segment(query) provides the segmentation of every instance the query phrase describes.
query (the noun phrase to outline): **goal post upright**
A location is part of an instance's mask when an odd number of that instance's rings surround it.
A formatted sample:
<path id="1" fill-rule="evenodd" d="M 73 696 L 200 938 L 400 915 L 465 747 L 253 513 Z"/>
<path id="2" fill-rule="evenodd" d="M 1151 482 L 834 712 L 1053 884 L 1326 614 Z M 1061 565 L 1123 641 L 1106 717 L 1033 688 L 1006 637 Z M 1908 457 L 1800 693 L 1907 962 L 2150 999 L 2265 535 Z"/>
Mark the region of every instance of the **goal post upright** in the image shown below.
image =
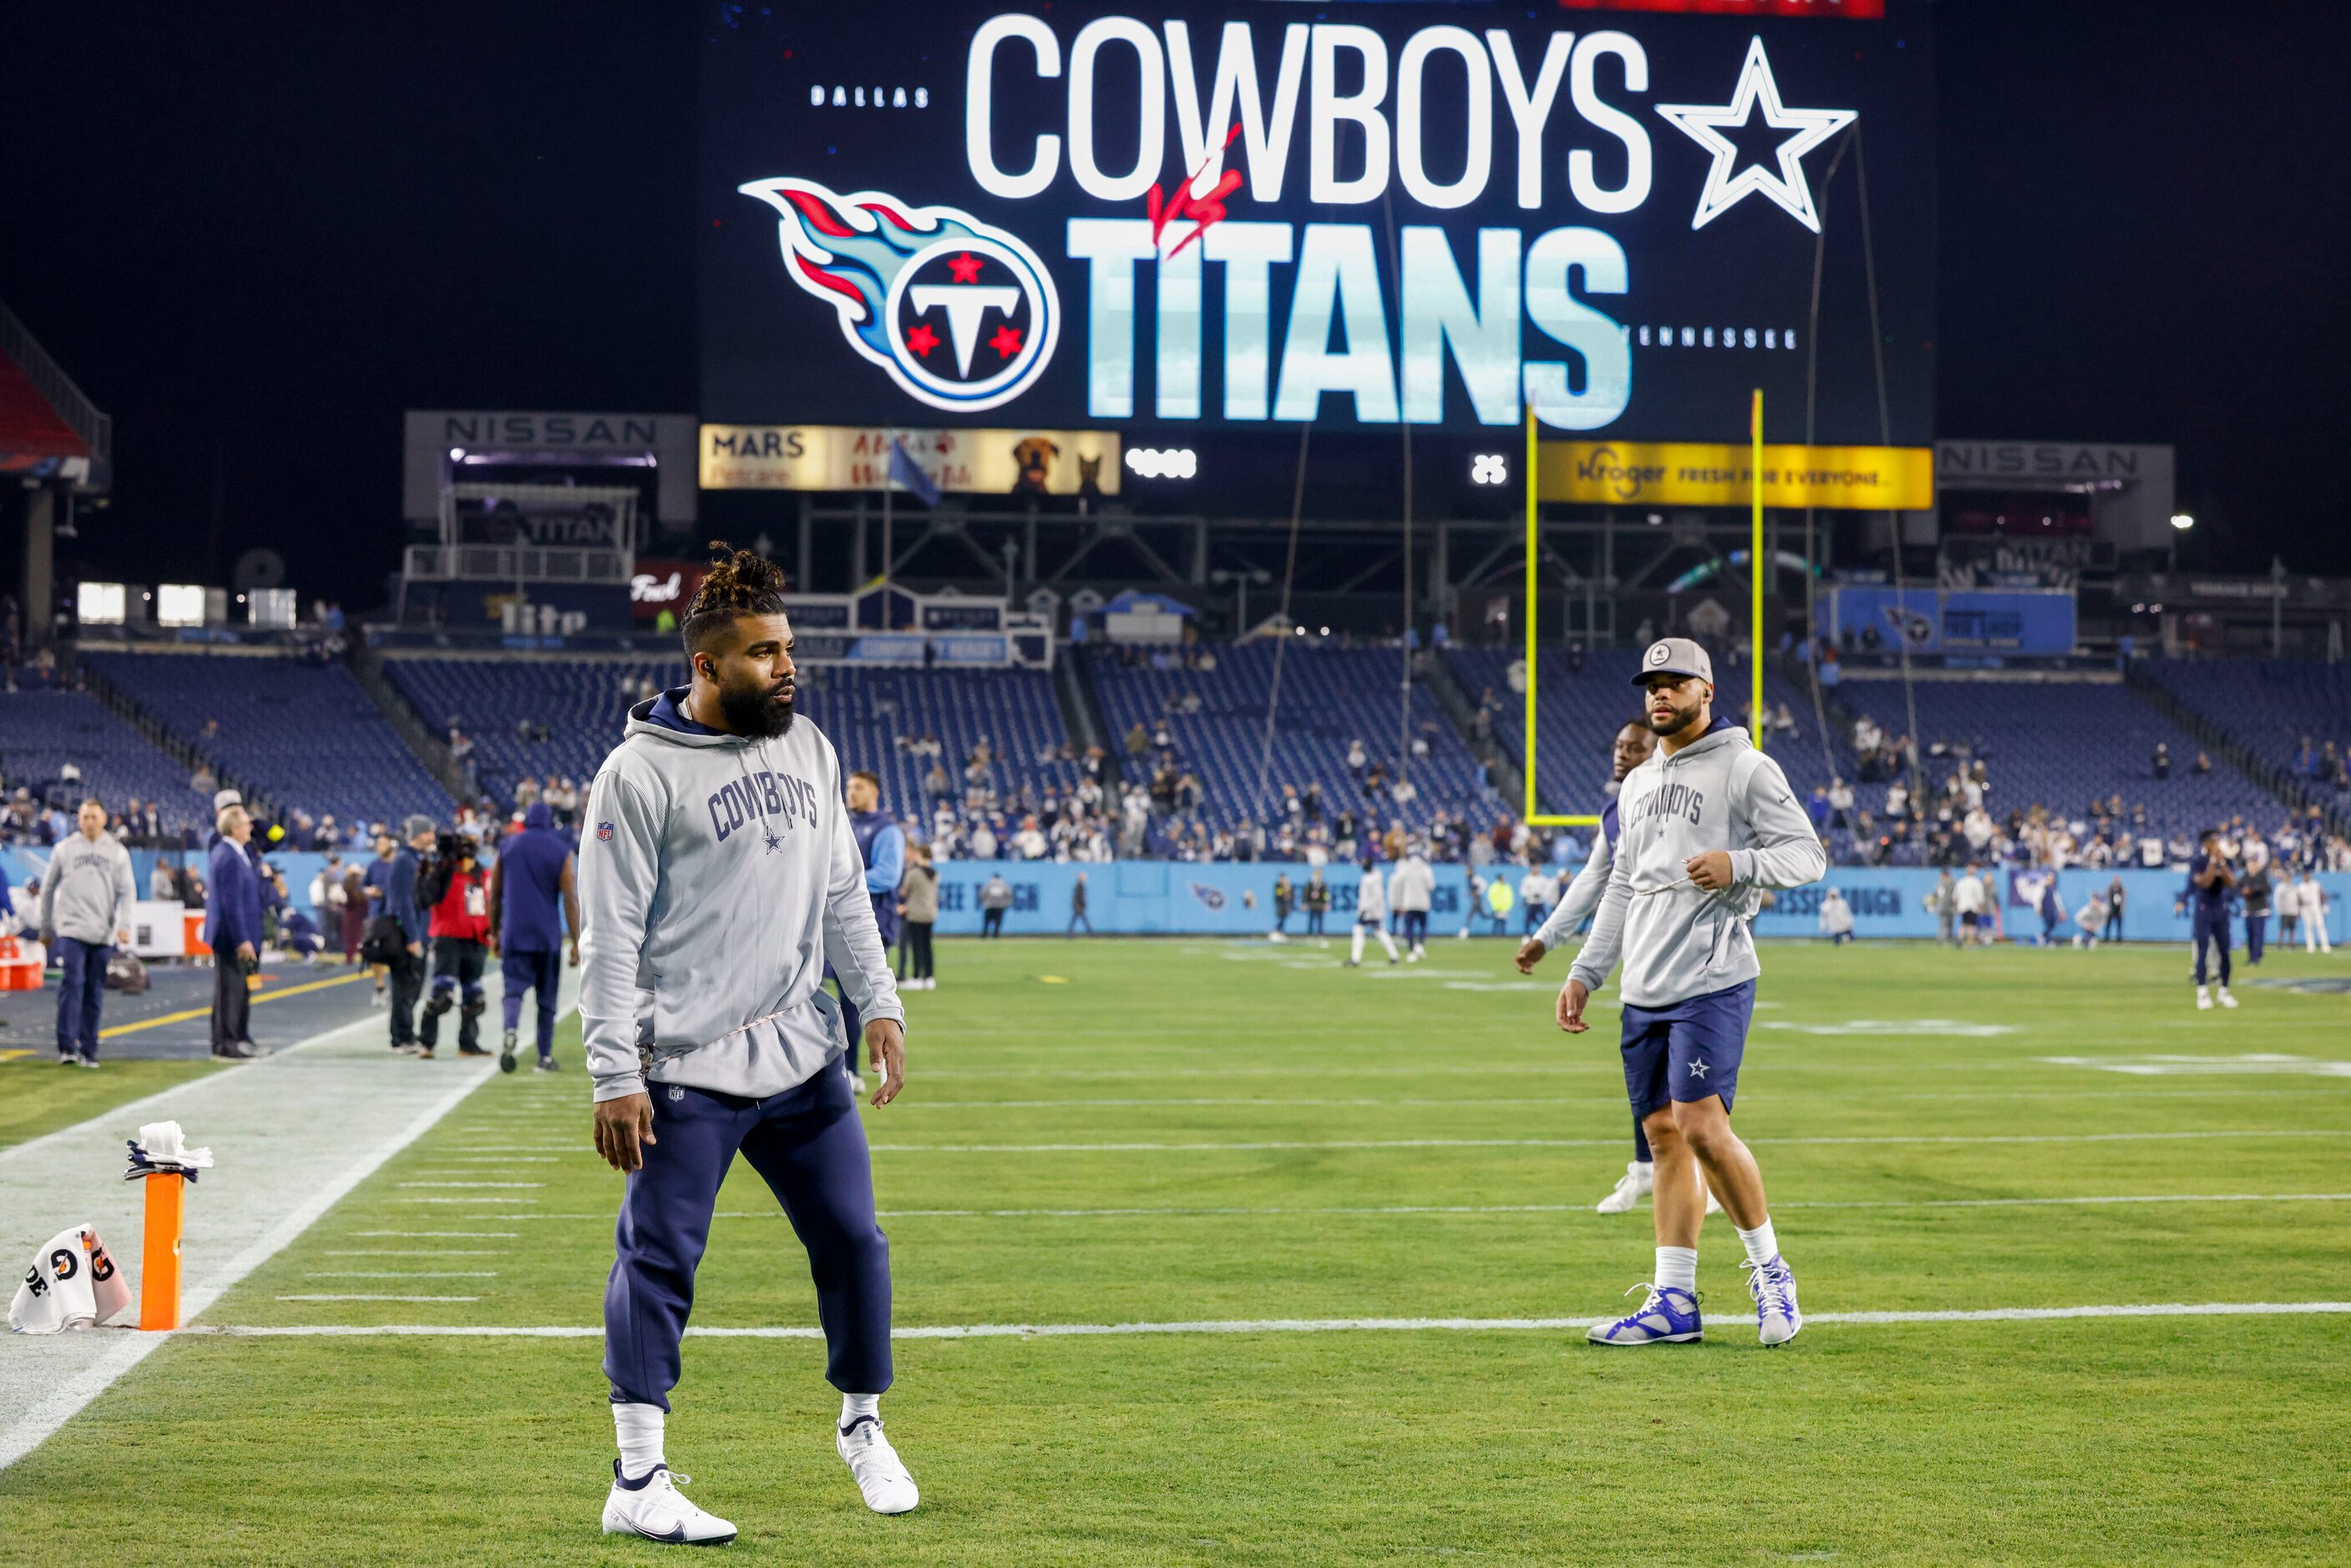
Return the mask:
<path id="1" fill-rule="evenodd" d="M 1523 486 L 1525 514 L 1523 651 L 1525 667 L 1523 784 L 1523 821 L 1531 826 L 1595 826 L 1601 821 L 1597 814 L 1547 814 L 1541 811 L 1537 788 L 1538 744 L 1539 644 L 1538 627 L 1540 538 L 1539 515 L 1539 446 L 1536 419 L 1531 403 L 1524 416 Z"/>
<path id="2" fill-rule="evenodd" d="M 1758 750 L 1763 748 L 1764 725 L 1763 617 L 1766 574 L 1770 568 L 1764 553 L 1763 450 L 1763 392 L 1759 388 L 1752 391 L 1750 413 L 1750 449 L 1751 535 L 1750 555 L 1750 665 L 1751 671 L 1750 739 Z"/>

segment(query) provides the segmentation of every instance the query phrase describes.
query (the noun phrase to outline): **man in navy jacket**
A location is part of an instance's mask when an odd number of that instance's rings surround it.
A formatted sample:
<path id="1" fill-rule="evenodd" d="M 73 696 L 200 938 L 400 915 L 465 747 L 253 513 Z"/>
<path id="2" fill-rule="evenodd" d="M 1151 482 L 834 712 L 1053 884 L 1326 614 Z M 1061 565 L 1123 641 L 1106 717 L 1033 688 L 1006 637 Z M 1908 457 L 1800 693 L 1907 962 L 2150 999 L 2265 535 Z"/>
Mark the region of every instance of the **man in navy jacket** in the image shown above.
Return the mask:
<path id="1" fill-rule="evenodd" d="M 223 807 L 217 818 L 218 835 L 211 850 L 204 938 L 214 954 L 215 989 L 211 1023 L 211 1054 L 218 1060 L 246 1060 L 264 1053 L 248 1037 L 249 1000 L 246 980 L 249 967 L 256 963 L 262 933 L 262 895 L 259 877 L 248 858 L 246 847 L 252 836 L 252 819 L 242 804 Z"/>

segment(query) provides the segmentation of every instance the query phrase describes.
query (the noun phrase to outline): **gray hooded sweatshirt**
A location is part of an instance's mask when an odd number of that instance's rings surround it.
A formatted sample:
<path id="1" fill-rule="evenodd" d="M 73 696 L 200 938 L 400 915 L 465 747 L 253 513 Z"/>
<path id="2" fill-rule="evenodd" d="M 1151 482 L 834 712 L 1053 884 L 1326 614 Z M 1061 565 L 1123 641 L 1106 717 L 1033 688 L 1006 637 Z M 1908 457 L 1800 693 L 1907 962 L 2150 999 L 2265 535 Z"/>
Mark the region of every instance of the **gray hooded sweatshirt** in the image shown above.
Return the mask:
<path id="1" fill-rule="evenodd" d="M 1661 749 L 1625 778 L 1617 801 L 1618 834 L 1610 877 L 1591 934 L 1570 973 L 1596 992 L 1623 956 L 1622 999 L 1632 1006 L 1661 1008 L 1738 985 L 1761 974 L 1749 924 L 1761 905 L 1761 889 L 1807 885 L 1824 875 L 1827 855 L 1778 764 L 1753 747 L 1745 730 L 1726 717 L 1670 758 Z M 1685 862 L 1709 849 L 1729 851 L 1734 881 L 1730 888 L 1709 894 L 1687 881 Z"/>
<path id="2" fill-rule="evenodd" d="M 672 1083 L 748 1097 L 772 1096 L 804 1082 L 842 1052 L 847 1043 L 836 1000 L 820 988 L 828 961 L 865 1019 L 905 1020 L 865 885 L 865 870 L 847 818 L 834 746 L 804 716 L 779 739 L 727 736 L 683 717 L 684 687 L 633 706 L 623 738 L 596 775 L 584 810 L 578 873 L 582 906 L 580 1009 L 587 1060 L 599 1103 Z"/>

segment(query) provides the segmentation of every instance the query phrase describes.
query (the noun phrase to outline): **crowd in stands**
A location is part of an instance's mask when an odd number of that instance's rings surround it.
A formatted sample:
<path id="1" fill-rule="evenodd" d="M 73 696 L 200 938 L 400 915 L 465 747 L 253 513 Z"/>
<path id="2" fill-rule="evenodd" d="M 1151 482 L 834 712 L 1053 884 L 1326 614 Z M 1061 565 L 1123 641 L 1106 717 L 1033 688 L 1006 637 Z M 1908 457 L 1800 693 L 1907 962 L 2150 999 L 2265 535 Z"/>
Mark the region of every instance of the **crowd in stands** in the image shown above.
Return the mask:
<path id="1" fill-rule="evenodd" d="M 1520 821 L 1487 781 L 1473 742 L 1523 758 L 1524 662 L 1503 650 L 1260 640 L 1217 645 L 1188 639 L 1179 646 L 1085 646 L 1076 655 L 1106 727 L 1107 748 L 1073 744 L 1046 672 L 808 667 L 799 706 L 834 739 L 846 766 L 872 768 L 908 835 L 939 858 L 1352 862 L 1418 854 L 1475 867 L 1573 868 L 1588 848 L 1586 831 L 1549 831 Z M 193 850 L 210 834 L 210 799 L 228 771 L 265 794 L 258 843 L 365 857 L 381 828 L 416 810 L 491 833 L 541 800 L 569 828 L 630 706 L 684 679 L 677 660 L 532 662 L 402 655 L 387 663 L 393 682 L 468 773 L 467 800 L 451 802 L 341 667 L 290 660 L 93 653 L 89 662 L 200 758 L 191 773 L 91 695 L 45 654 L 6 668 L 0 716 L 0 840 L 47 845 L 66 836 L 80 798 L 96 794 L 110 810 L 110 831 L 133 844 Z M 1845 722 L 1820 734 L 1811 693 L 1766 670 L 1766 747 L 1782 762 L 1837 864 L 1900 866 L 2181 867 L 2203 828 L 2218 825 L 2289 865 L 2343 870 L 2351 857 L 2320 802 L 2289 812 L 2128 688 L 2116 684 L 1844 680 L 1834 701 Z M 1544 651 L 1540 767 L 1552 810 L 1589 810 L 1605 797 L 1607 738 L 1637 707 L 1628 697 L 1633 652 L 1581 646 Z M 2351 805 L 2351 745 L 2319 733 L 2274 743 L 2283 765 L 2338 805 Z M 1469 704 L 1458 727 L 1429 691 L 1430 657 L 1442 657 Z M 2263 674 L 2280 691 L 2351 691 L 2322 665 Z M 2167 674 L 2183 691 L 2213 679 L 2202 664 Z M 2337 711 L 2319 703 L 2296 710 L 2330 722 Z"/>

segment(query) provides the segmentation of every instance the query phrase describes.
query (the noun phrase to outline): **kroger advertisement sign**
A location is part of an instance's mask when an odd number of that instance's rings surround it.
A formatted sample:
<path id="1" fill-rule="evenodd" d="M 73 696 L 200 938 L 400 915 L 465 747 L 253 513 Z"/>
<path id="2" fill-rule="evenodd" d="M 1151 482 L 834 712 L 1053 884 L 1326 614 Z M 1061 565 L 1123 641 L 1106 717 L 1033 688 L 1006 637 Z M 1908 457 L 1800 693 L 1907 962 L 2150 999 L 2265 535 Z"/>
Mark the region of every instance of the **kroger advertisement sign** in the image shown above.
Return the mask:
<path id="1" fill-rule="evenodd" d="M 1877 21 L 1776 19 L 1473 5 L 1061 5 L 1028 11 L 949 2 L 912 16 L 898 7 L 716 6 L 705 37 L 702 206 L 703 417 L 721 423 L 1348 424 L 1512 427 L 1528 410 L 1548 429 L 1667 440 L 1742 437 L 1750 386 L 1793 411 L 1818 352 L 1821 442 L 1880 441 L 1851 170 L 1825 183 L 1851 137 L 1866 134 L 1894 443 L 1922 445 L 1931 435 L 1933 76 L 1927 5 L 1893 0 Z M 1816 248 L 1826 232 L 1818 343 L 1809 312 Z"/>

